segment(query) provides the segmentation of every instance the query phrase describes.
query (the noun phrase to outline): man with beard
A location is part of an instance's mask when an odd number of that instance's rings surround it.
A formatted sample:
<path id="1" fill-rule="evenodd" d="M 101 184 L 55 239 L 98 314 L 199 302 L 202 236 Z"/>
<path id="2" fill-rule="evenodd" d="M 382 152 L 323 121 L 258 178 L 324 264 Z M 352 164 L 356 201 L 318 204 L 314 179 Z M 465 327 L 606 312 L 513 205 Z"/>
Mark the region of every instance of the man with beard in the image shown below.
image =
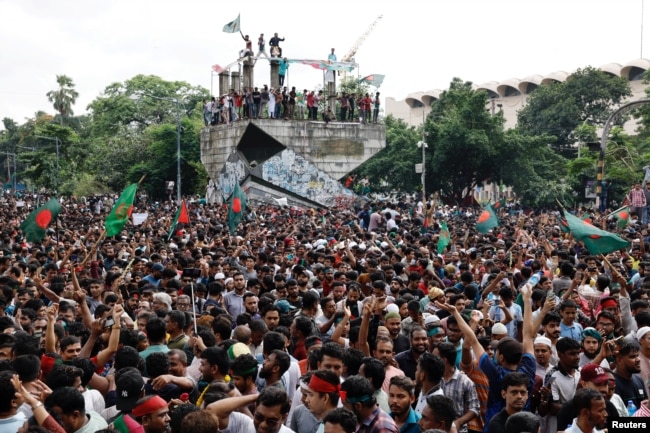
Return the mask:
<path id="1" fill-rule="evenodd" d="M 280 318 L 280 311 L 278 307 L 274 305 L 269 305 L 263 308 L 262 314 L 262 318 L 266 324 L 269 331 L 275 331 L 275 330 L 279 324 Z"/>
<path id="2" fill-rule="evenodd" d="M 350 321 L 361 317 L 361 314 L 363 306 L 362 302 L 360 300 L 360 286 L 355 282 L 348 285 L 347 290 L 347 295 L 345 299 L 337 303 L 337 309 L 344 311 L 344 306 L 350 309 Z"/>
<path id="3" fill-rule="evenodd" d="M 331 338 L 332 334 L 334 331 L 334 327 L 332 326 L 337 318 L 340 319 L 344 314 L 342 311 L 337 313 L 337 309 L 335 301 L 331 298 L 326 297 L 320 300 L 322 315 L 316 318 L 316 323 L 321 337 L 326 337 Z M 334 289 L 332 293 L 334 293 Z"/>
<path id="4" fill-rule="evenodd" d="M 246 313 L 250 314 L 253 319 L 259 319 L 260 317 L 258 307 L 259 298 L 252 292 L 246 292 L 243 297 L 243 302 Z"/>
<path id="5" fill-rule="evenodd" d="M 258 363 L 255 357 L 250 354 L 242 354 L 230 363 L 230 374 L 232 378 L 232 381 L 241 395 L 259 394 L 255 382 L 258 371 Z"/>
<path id="6" fill-rule="evenodd" d="M 602 335 L 597 330 L 592 327 L 588 327 L 583 330 L 582 337 L 582 352 L 580 355 L 580 363 L 579 365 L 581 368 L 585 365 L 593 363 L 602 365 L 605 368 L 609 368 L 609 364 L 602 351 Z"/>
<path id="7" fill-rule="evenodd" d="M 285 372 L 289 369 L 291 361 L 289 355 L 285 352 L 275 349 L 267 357 L 266 355 L 258 376 L 266 381 L 265 387 L 276 387 L 284 391 L 286 386 L 282 383 L 281 379 Z"/>
<path id="8" fill-rule="evenodd" d="M 534 350 L 537 367 L 536 370 L 536 375 L 542 378 L 546 377 L 546 374 L 550 371 L 552 367 L 549 362 L 551 357 L 551 350 L 552 348 L 550 339 L 546 337 L 542 336 L 537 336 L 534 341 Z"/>
<path id="9" fill-rule="evenodd" d="M 557 356 L 556 343 L 560 337 L 561 331 L 560 326 L 561 318 L 559 314 L 555 312 L 550 312 L 545 315 L 542 320 L 542 329 L 544 333 L 543 336 L 549 339 L 551 343 L 551 355 L 549 363 L 553 366 L 557 366 Z"/>
<path id="10" fill-rule="evenodd" d="M 579 391 L 574 398 L 575 406 L 578 411 L 578 415 L 570 427 L 565 430 L 565 433 L 597 433 L 606 428 L 607 414 L 605 400 L 602 394 L 595 390 L 587 388 Z"/>
<path id="11" fill-rule="evenodd" d="M 399 430 L 394 421 L 388 414 L 378 407 L 377 403 L 373 395 L 374 393 L 371 383 L 364 377 L 356 375 L 348 378 L 341 386 L 343 404 L 345 408 L 355 413 L 358 423 L 361 427 L 356 431 L 366 433 L 398 433 Z"/>
<path id="12" fill-rule="evenodd" d="M 295 308 L 299 309 L 303 308 L 302 299 L 302 295 L 303 295 L 300 291 L 298 286 L 296 280 L 290 280 L 286 283 L 287 295 L 287 299 L 290 305 Z"/>
<path id="13" fill-rule="evenodd" d="M 449 433 L 452 431 L 453 423 L 456 418 L 456 416 L 453 399 L 443 395 L 431 395 L 427 397 L 426 404 L 421 413 L 421 418 L 419 422 L 420 430 L 423 432 L 434 429 L 437 431 L 442 431 Z"/>
<path id="14" fill-rule="evenodd" d="M 419 326 L 415 326 L 410 333 L 410 343 L 411 349 L 397 354 L 394 359 L 398 363 L 399 367 L 404 373 L 408 377 L 414 381 L 419 357 L 427 351 L 427 342 L 428 342 L 426 330 Z"/>
<path id="15" fill-rule="evenodd" d="M 408 337 L 407 337 L 401 333 L 401 317 L 398 312 L 391 312 L 387 314 L 386 313 L 384 323 L 389 332 L 393 347 L 396 353 L 400 353 L 409 349 L 410 347 L 410 343 Z"/>
<path id="16" fill-rule="evenodd" d="M 305 405 L 318 421 L 322 423 L 326 415 L 337 407 L 339 401 L 340 379 L 336 374 L 328 370 L 316 370 L 313 374 L 310 379 L 307 389 L 301 390 L 305 395 Z"/>
<path id="17" fill-rule="evenodd" d="M 487 428 L 487 433 L 505 433 L 505 425 L 508 417 L 523 410 L 526 404 L 528 397 L 528 379 L 525 374 L 517 372 L 513 372 L 505 375 L 501 384 L 502 388 L 501 393 L 505 401 L 505 408 L 495 415 L 490 421 Z"/>
<path id="18" fill-rule="evenodd" d="M 225 382 L 225 377 L 229 371 L 229 359 L 226 351 L 219 347 L 213 346 L 214 347 L 209 347 L 202 351 L 200 357 L 200 365 L 199 369 L 201 374 L 201 379 L 199 384 L 199 388 L 201 394 L 196 403 L 197 406 L 200 406 L 203 400 L 203 395 L 210 388 L 209 385 L 213 382 Z"/>
<path id="19" fill-rule="evenodd" d="M 224 294 L 223 297 L 223 306 L 230 315 L 234 318 L 245 311 L 243 300 L 243 297 L 246 291 L 246 281 L 243 273 L 239 271 L 236 271 L 233 276 L 234 286 L 234 290 Z"/>
<path id="20" fill-rule="evenodd" d="M 393 358 L 394 353 L 393 348 L 393 343 L 391 339 L 386 337 L 378 336 L 376 340 L 376 347 L 373 353 L 374 357 L 382 362 L 386 373 L 382 388 L 388 394 L 390 380 L 393 376 L 404 375 L 404 372 L 400 369 L 396 367 L 397 364 Z"/>
<path id="21" fill-rule="evenodd" d="M 424 325 L 427 332 L 428 342 L 428 347 L 429 351 L 433 350 L 436 346 L 445 340 L 445 332 L 440 320 L 436 315 L 432 314 L 425 319 Z"/>
<path id="22" fill-rule="evenodd" d="M 615 361 L 616 367 L 614 372 L 614 376 L 616 385 L 615 392 L 626 402 L 632 400 L 637 409 L 641 407 L 641 402 L 647 398 L 647 392 L 640 374 L 641 370 L 639 352 L 640 346 L 636 341 L 626 338 L 618 345 L 619 349 L 615 356 Z"/>
<path id="23" fill-rule="evenodd" d="M 388 400 L 391 412 L 389 414 L 393 419 L 399 429 L 400 433 L 420 433 L 420 428 L 418 424 L 421 417 L 419 413 L 412 409 L 412 405 L 415 400 L 415 385 L 411 379 L 407 377 L 393 377 L 390 382 L 389 393 Z"/>

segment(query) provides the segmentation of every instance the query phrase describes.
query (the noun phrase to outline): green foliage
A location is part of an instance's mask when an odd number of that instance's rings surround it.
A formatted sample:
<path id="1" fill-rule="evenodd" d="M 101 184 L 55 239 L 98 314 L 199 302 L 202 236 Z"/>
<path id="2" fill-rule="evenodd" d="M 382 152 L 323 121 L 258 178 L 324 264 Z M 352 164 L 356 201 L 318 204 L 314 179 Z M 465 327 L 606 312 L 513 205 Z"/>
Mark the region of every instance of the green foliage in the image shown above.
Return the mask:
<path id="1" fill-rule="evenodd" d="M 391 190 L 410 191 L 421 189 L 421 175 L 415 173 L 414 164 L 421 162 L 421 150 L 417 148 L 416 144 L 421 138 L 421 130 L 409 126 L 403 121 L 390 116 L 385 119 L 386 131 L 386 147 L 360 166 L 354 173 L 360 178 L 367 175 L 370 179 L 373 192 Z"/>
<path id="2" fill-rule="evenodd" d="M 481 182 L 490 179 L 498 179 L 500 172 L 500 150 L 504 145 L 504 120 L 502 114 L 492 115 L 486 111 L 487 96 L 485 92 L 472 90 L 472 83 L 455 78 L 450 85 L 432 105 L 432 110 L 425 127 L 428 134 L 427 142 L 433 155 L 432 159 L 427 165 L 427 190 L 431 190 L 428 185 L 432 185 L 434 190 L 439 190 L 450 199 L 458 202 L 472 193 L 472 189 Z"/>
<path id="3" fill-rule="evenodd" d="M 630 84 L 623 78 L 613 76 L 591 67 L 577 70 L 566 82 L 539 86 L 529 95 L 526 105 L 518 114 L 518 127 L 523 134 L 533 136 L 545 135 L 555 137 L 548 142 L 554 147 L 568 154 L 573 153 L 569 149 L 579 138 L 573 133 L 580 124 L 603 125 L 609 115 L 626 97 L 631 96 Z"/>

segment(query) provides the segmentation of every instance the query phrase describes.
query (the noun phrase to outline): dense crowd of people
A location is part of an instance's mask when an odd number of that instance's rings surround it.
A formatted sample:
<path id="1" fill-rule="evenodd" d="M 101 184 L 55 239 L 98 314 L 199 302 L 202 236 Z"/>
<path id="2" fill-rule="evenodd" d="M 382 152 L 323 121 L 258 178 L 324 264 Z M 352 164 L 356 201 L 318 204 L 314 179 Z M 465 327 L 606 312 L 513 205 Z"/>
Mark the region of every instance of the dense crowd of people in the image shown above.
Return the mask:
<path id="1" fill-rule="evenodd" d="M 256 119 L 313 120 L 370 123 L 377 123 L 381 104 L 379 91 L 372 98 L 369 93 L 357 94 L 343 92 L 335 98 L 336 102 L 336 109 L 332 110 L 328 105 L 328 101 L 322 90 L 316 92 L 305 89 L 301 92 L 294 87 L 288 88 L 281 85 L 276 88 L 270 88 L 266 84 L 262 88 L 254 87 L 244 87 L 242 91 L 231 89 L 229 93 L 203 101 L 204 125 L 229 124 L 234 121 Z"/>
<path id="2" fill-rule="evenodd" d="M 191 224 L 171 229 L 174 205 L 136 203 L 134 211 L 148 215 L 137 227 L 129 223 L 119 235 L 106 240 L 101 226 L 112 204 L 112 198 L 69 199 L 41 242 L 28 243 L 18 227 L 38 199 L 4 197 L 0 215 L 0 431 L 78 433 L 115 431 L 156 433 L 251 432 L 277 433 L 480 432 L 598 432 L 610 418 L 650 415 L 647 384 L 650 377 L 650 280 L 645 282 L 650 266 L 647 229 L 634 221 L 620 234 L 630 240 L 630 248 L 597 257 L 563 231 L 557 212 L 502 211 L 499 226 L 485 235 L 474 230 L 477 211 L 426 203 L 405 196 L 390 203 L 369 203 L 362 209 L 302 209 L 263 205 L 250 210 L 234 234 L 227 231 L 227 208 L 190 203 Z M 603 215 L 593 213 L 592 224 L 608 226 Z M 441 222 L 445 221 L 451 235 L 448 243 Z"/>

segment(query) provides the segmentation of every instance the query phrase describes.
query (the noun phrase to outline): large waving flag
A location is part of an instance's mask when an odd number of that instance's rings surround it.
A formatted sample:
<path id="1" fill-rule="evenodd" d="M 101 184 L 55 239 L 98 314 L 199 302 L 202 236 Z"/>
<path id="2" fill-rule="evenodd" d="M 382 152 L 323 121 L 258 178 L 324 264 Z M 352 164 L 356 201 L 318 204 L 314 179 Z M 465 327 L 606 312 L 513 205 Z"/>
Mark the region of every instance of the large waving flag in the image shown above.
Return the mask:
<path id="1" fill-rule="evenodd" d="M 506 198 L 502 198 L 501 200 L 495 202 L 493 206 L 493 209 L 498 212 L 505 208 L 506 206 Z"/>
<path id="2" fill-rule="evenodd" d="M 116 235 L 122 230 L 133 210 L 133 203 L 135 199 L 135 196 L 138 185 L 137 183 L 133 183 L 124 190 L 115 204 L 111 212 L 105 221 L 106 235 L 108 238 Z"/>
<path id="3" fill-rule="evenodd" d="M 188 211 L 184 200 L 182 200 L 181 205 L 177 211 L 173 222 L 171 226 L 168 238 L 171 238 L 176 228 L 179 223 L 190 224 L 190 220 Z"/>
<path id="4" fill-rule="evenodd" d="M 246 197 L 244 192 L 241 188 L 238 182 L 235 185 L 231 199 L 231 200 L 228 206 L 228 223 L 229 229 L 231 234 L 234 234 L 237 226 L 240 222 L 243 216 L 244 212 L 246 208 Z"/>
<path id="5" fill-rule="evenodd" d="M 234 20 L 226 24 L 223 28 L 223 32 L 230 33 L 236 33 L 240 31 L 240 15 L 238 14 L 237 18 Z"/>
<path id="6" fill-rule="evenodd" d="M 571 233 L 575 239 L 584 243 L 585 247 L 589 250 L 590 254 L 606 254 L 621 249 L 629 247 L 630 243 L 624 240 L 612 233 L 599 229 L 588 222 L 577 217 L 563 210 L 564 215 L 569 227 Z"/>
<path id="7" fill-rule="evenodd" d="M 42 206 L 31 213 L 21 225 L 21 229 L 24 234 L 26 239 L 31 243 L 40 242 L 46 234 L 46 231 L 52 221 L 56 219 L 62 207 L 56 198 L 52 198 Z"/>
<path id="8" fill-rule="evenodd" d="M 361 79 L 360 82 L 364 82 L 375 87 L 379 88 L 383 82 L 385 75 L 379 74 L 372 74 Z"/>
<path id="9" fill-rule="evenodd" d="M 493 228 L 498 226 L 499 223 L 496 215 L 491 205 L 488 204 L 479 215 L 477 221 L 476 228 L 480 233 L 484 234 Z"/>

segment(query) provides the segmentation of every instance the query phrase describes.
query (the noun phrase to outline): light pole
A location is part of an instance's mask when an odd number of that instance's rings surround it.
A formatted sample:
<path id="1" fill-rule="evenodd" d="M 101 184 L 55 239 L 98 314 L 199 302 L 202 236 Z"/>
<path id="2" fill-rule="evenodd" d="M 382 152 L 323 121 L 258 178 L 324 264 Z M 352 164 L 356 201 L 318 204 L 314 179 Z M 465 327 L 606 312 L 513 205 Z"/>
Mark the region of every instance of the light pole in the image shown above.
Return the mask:
<path id="1" fill-rule="evenodd" d="M 178 98 L 174 98 L 160 97 L 144 93 L 142 93 L 139 95 L 155 99 L 171 102 L 175 104 L 176 109 L 177 131 L 177 178 L 176 182 L 177 188 L 177 204 L 180 205 L 181 203 L 181 153 L 180 136 L 181 132 L 180 111 L 180 102 Z"/>
<path id="2" fill-rule="evenodd" d="M 40 138 L 48 140 L 54 140 L 56 144 L 56 165 L 55 188 L 55 194 L 58 195 L 59 177 L 59 152 L 60 140 L 58 137 L 54 136 L 55 137 L 45 136 L 35 135 L 36 138 Z"/>

